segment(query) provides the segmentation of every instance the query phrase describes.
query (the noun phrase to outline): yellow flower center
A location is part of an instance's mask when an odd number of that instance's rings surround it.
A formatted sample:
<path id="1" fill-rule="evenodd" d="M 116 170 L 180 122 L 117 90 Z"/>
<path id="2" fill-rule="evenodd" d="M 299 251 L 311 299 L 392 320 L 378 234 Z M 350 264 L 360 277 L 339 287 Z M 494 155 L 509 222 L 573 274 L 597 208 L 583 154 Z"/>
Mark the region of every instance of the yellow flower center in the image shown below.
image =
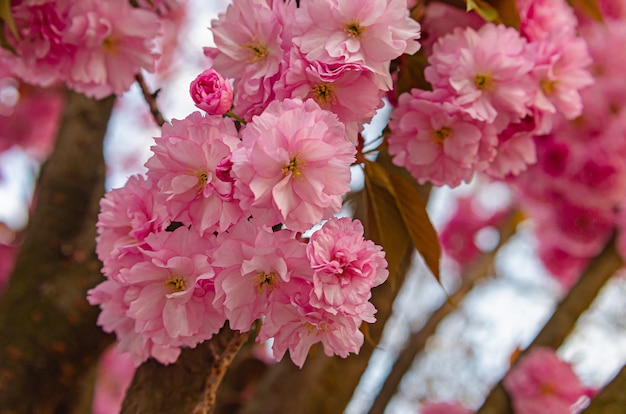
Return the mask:
<path id="1" fill-rule="evenodd" d="M 544 79 L 540 81 L 540 86 L 545 95 L 551 95 L 555 90 L 556 85 L 556 81 Z"/>
<path id="2" fill-rule="evenodd" d="M 290 175 L 295 178 L 300 177 L 302 174 L 301 168 L 305 165 L 305 162 L 299 159 L 299 153 L 290 159 L 289 164 L 281 169 L 285 175 Z"/>
<path id="3" fill-rule="evenodd" d="M 360 22 L 358 20 L 354 20 L 348 23 L 343 23 L 343 28 L 344 32 L 348 34 L 349 37 L 356 38 L 361 38 L 361 37 L 366 30 L 366 28 L 361 26 L 360 27 Z"/>
<path id="4" fill-rule="evenodd" d="M 476 74 L 474 78 L 474 83 L 477 89 L 482 90 L 490 90 L 493 86 L 493 82 L 491 78 L 491 76 L 484 74 Z"/>
<path id="5" fill-rule="evenodd" d="M 186 290 L 186 284 L 185 280 L 181 277 L 176 275 L 170 275 L 164 284 L 164 287 L 171 293 L 180 292 Z"/>
<path id="6" fill-rule="evenodd" d="M 263 294 L 265 291 L 265 289 L 269 289 L 271 291 L 274 287 L 277 281 L 276 274 L 273 272 L 268 273 L 260 272 L 256 276 L 257 291 L 259 295 Z"/>
<path id="7" fill-rule="evenodd" d="M 336 103 L 335 91 L 335 87 L 328 83 L 324 83 L 317 85 L 312 88 L 313 95 L 313 99 L 319 104 L 323 107 L 328 107 Z"/>
<path id="8" fill-rule="evenodd" d="M 452 135 L 453 131 L 448 127 L 445 127 L 445 126 L 433 131 L 432 136 L 433 141 L 441 145 L 443 145 L 444 140 L 450 136 Z"/>
<path id="9" fill-rule="evenodd" d="M 258 39 L 259 38 L 254 37 L 250 43 L 243 46 L 248 49 L 252 52 L 250 58 L 248 62 L 253 63 L 260 61 L 265 60 L 269 54 L 269 52 L 266 45 L 262 44 Z"/>
<path id="10" fill-rule="evenodd" d="M 112 54 L 116 54 L 119 52 L 118 51 L 115 40 L 110 36 L 107 36 L 103 41 L 102 46 L 104 50 L 105 51 Z"/>

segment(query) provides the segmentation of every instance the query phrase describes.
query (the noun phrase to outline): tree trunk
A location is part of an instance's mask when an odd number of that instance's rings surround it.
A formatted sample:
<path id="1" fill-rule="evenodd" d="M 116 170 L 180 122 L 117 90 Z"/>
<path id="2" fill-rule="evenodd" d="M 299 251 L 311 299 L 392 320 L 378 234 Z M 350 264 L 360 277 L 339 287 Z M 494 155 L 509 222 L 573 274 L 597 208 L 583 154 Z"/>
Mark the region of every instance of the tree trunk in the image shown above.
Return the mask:
<path id="1" fill-rule="evenodd" d="M 98 310 L 87 303 L 86 292 L 102 280 L 100 264 L 95 255 L 96 221 L 99 201 L 103 194 L 105 169 L 102 148 L 102 143 L 114 102 L 113 97 L 100 101 L 91 100 L 80 94 L 68 92 L 66 106 L 53 153 L 42 168 L 35 195 L 36 203 L 10 279 L 0 300 L 0 413 L 70 413 L 79 396 L 82 378 L 87 375 L 101 352 L 114 339 L 96 326 Z"/>

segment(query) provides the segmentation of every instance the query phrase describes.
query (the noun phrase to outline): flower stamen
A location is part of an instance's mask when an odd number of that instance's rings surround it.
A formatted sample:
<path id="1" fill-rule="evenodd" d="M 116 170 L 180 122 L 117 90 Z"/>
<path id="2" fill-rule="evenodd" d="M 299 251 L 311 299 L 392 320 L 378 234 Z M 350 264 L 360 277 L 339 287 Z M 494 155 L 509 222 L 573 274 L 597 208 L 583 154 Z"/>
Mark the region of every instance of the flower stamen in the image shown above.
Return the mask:
<path id="1" fill-rule="evenodd" d="M 306 164 L 299 158 L 299 152 L 293 157 L 291 158 L 289 164 L 281 169 L 285 175 L 290 175 L 295 178 L 300 177 L 302 174 L 301 168 Z"/>
<path id="2" fill-rule="evenodd" d="M 248 49 L 252 52 L 251 56 L 248 62 L 251 63 L 255 63 L 259 61 L 265 60 L 269 54 L 269 52 L 266 45 L 262 44 L 258 39 L 259 38 L 254 37 L 250 43 L 243 46 Z"/>
<path id="3" fill-rule="evenodd" d="M 438 144 L 442 145 L 446 138 L 450 137 L 451 136 L 453 132 L 451 128 L 445 126 L 433 131 L 432 136 L 433 141 Z"/>
<path id="4" fill-rule="evenodd" d="M 259 272 L 256 276 L 255 280 L 257 285 L 257 293 L 260 295 L 264 293 L 265 289 L 273 290 L 274 287 L 277 281 L 276 274 L 273 272 L 267 273 L 263 272 Z"/>
<path id="5" fill-rule="evenodd" d="M 313 87 L 312 90 L 313 94 L 313 98 L 321 107 L 326 108 L 332 105 L 336 104 L 335 88 L 332 84 L 328 83 L 323 83 Z"/>
<path id="6" fill-rule="evenodd" d="M 344 32 L 348 34 L 349 37 L 360 39 L 363 34 L 366 30 L 366 28 L 361 26 L 359 21 L 358 20 L 354 20 L 348 23 L 343 23 L 343 28 Z"/>
<path id="7" fill-rule="evenodd" d="M 186 290 L 186 283 L 185 279 L 179 276 L 175 275 L 170 275 L 164 284 L 164 286 L 170 293 L 174 293 L 179 292 Z"/>

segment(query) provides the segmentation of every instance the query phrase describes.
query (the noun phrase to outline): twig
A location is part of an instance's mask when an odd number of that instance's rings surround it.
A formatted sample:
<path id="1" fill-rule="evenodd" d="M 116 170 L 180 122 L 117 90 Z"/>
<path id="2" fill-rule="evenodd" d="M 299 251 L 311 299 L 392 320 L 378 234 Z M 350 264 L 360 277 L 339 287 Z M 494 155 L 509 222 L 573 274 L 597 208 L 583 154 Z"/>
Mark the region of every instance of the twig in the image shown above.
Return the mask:
<path id="1" fill-rule="evenodd" d="M 248 333 L 242 333 L 234 331 L 228 343 L 221 354 L 215 355 L 213 363 L 206 381 L 203 399 L 194 410 L 192 414 L 205 414 L 210 413 L 215 404 L 217 396 L 217 391 L 222 381 L 224 376 L 237 353 L 247 340 L 249 335 Z"/>
<path id="2" fill-rule="evenodd" d="M 561 302 L 552 316 L 532 343 L 515 361 L 519 361 L 532 347 L 544 346 L 556 349 L 560 346 L 574 327 L 579 317 L 592 303 L 601 289 L 614 273 L 624 265 L 624 261 L 616 250 L 615 243 L 615 236 L 607 244 L 601 253 L 592 260 L 583 273 L 578 281 L 571 289 L 569 293 Z M 476 414 L 506 414 L 512 412 L 509 397 L 503 385 L 502 379 L 492 389 L 482 406 Z"/>
<path id="3" fill-rule="evenodd" d="M 138 73 L 135 78 L 140 87 L 145 100 L 148 103 L 150 111 L 155 121 L 159 127 L 162 127 L 165 121 L 158 107 L 156 100 L 159 91 L 154 92 L 154 93 L 150 91 L 142 74 Z"/>

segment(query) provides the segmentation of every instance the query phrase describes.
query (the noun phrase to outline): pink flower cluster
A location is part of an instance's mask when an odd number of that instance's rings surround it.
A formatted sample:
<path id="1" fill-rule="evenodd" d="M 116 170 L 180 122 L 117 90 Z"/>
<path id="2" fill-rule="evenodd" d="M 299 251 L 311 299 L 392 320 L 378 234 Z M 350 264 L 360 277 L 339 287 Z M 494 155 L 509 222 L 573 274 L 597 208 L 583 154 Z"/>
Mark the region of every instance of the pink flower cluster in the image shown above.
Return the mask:
<path id="1" fill-rule="evenodd" d="M 120 350 L 129 352 L 136 365 L 151 356 L 163 363 L 175 362 L 182 347 L 193 347 L 215 334 L 227 320 L 232 329 L 248 331 L 256 320 L 263 321 L 256 340 L 263 341 L 273 338 L 273 353 L 280 360 L 288 349 L 292 360 L 301 367 L 311 345 L 321 342 L 327 355 L 357 353 L 363 342 L 360 323 L 374 321 L 375 308 L 369 301 L 372 288 L 384 282 L 388 275 L 383 249 L 363 237 L 363 227 L 358 220 L 332 217 L 341 210 L 341 197 L 349 190 L 350 170 L 357 149 L 345 138 L 345 127 L 334 114 L 321 108 L 314 100 L 289 99 L 272 102 L 264 111 L 238 130 L 233 119 L 197 113 L 163 126 L 162 136 L 156 138 L 152 157 L 146 162 L 147 178 L 132 176 L 124 187 L 110 191 L 102 200 L 98 226 L 97 251 L 107 280 L 89 292 L 89 302 L 102 308 L 98 323 L 108 332 L 116 332 Z M 308 240 L 300 238 L 300 233 L 322 222 L 322 226 Z"/>
<path id="2" fill-rule="evenodd" d="M 404 53 L 414 54 L 419 48 L 420 25 L 410 17 L 405 0 L 370 0 L 358 2 L 335 0 L 313 0 L 302 2 L 298 8 L 295 1 L 236 0 L 211 25 L 216 47 L 205 47 L 205 53 L 211 60 L 213 68 L 228 77 L 234 78 L 235 106 L 239 114 L 247 120 L 260 113 L 273 101 L 289 98 L 313 99 L 322 107 L 336 114 L 346 126 L 347 135 L 354 143 L 363 124 L 369 121 L 382 104 L 382 95 L 392 87 L 389 62 Z"/>
<path id="3" fill-rule="evenodd" d="M 153 42 L 158 33 L 159 19 L 153 8 L 135 8 L 126 0 L 113 0 L 107 1 L 87 0 L 76 2 L 61 0 L 25 0 L 11 3 L 11 11 L 17 30 L 17 38 L 11 31 L 8 25 L 4 25 L 5 35 L 9 44 L 16 53 L 3 49 L 0 59 L 12 68 L 14 75 L 31 84 L 46 86 L 58 81 L 64 81 L 70 88 L 96 98 L 102 98 L 111 94 L 120 94 L 127 90 L 134 81 L 136 73 L 143 69 L 153 71 L 157 55 L 153 51 Z"/>
<path id="4" fill-rule="evenodd" d="M 553 118 L 558 114 L 572 120 L 583 112 L 580 91 L 592 83 L 592 77 L 586 68 L 591 62 L 586 43 L 576 35 L 574 15 L 565 1 L 534 1 L 518 2 L 522 23 L 521 32 L 509 27 L 487 23 L 478 28 L 473 17 L 460 18 L 454 11 L 443 13 L 441 4 L 426 9 L 427 22 L 434 27 L 443 19 L 450 32 L 438 38 L 433 45 L 424 74 L 433 91 L 414 90 L 400 97 L 390 120 L 389 152 L 394 156 L 394 163 L 407 168 L 420 183 L 429 181 L 436 185 L 456 186 L 471 179 L 475 171 L 482 171 L 497 178 L 518 174 L 537 160 L 532 136 L 550 132 Z M 556 24 L 545 16 L 562 15 L 572 17 Z M 434 9 L 437 18 L 428 19 L 429 11 Z M 458 22 L 459 26 L 450 28 L 450 22 Z"/>
<path id="5" fill-rule="evenodd" d="M 507 375 L 504 380 L 504 385 L 511 397 L 514 409 L 516 414 L 541 414 L 545 413 L 560 414 L 569 414 L 573 412 L 572 407 L 579 399 L 587 394 L 587 390 L 581 385 L 580 381 L 569 364 L 559 359 L 553 349 L 540 347 L 530 351 Z"/>
<path id="6" fill-rule="evenodd" d="M 599 252 L 610 237 L 615 227 L 620 230 L 618 242 L 621 253 L 626 256 L 626 238 L 622 231 L 626 224 L 626 165 L 624 161 L 626 154 L 626 89 L 620 68 L 626 63 L 623 56 L 611 51 L 626 47 L 626 32 L 623 21 L 606 16 L 604 24 L 589 21 L 581 27 L 581 34 L 587 42 L 594 63 L 591 68 L 595 77 L 595 84 L 581 92 L 584 108 L 580 117 L 573 121 L 562 118 L 555 120 L 552 132 L 535 138 L 538 162 L 524 174 L 511 181 L 518 191 L 520 205 L 536 223 L 536 234 L 539 254 L 547 268 L 564 287 L 568 288 L 575 282 L 586 263 Z"/>

